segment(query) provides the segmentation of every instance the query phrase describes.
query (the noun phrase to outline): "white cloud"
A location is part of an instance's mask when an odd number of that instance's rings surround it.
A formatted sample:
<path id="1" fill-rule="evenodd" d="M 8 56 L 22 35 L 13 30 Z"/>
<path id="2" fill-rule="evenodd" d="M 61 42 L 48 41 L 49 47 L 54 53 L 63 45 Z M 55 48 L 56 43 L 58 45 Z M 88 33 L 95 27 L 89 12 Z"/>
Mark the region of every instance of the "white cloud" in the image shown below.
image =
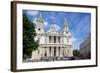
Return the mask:
<path id="1" fill-rule="evenodd" d="M 48 26 L 48 22 L 46 21 L 44 21 L 44 26 L 47 27 Z"/>
<path id="2" fill-rule="evenodd" d="M 81 41 L 77 38 L 73 36 L 72 35 L 72 39 L 71 37 L 73 45 L 73 49 L 79 49 L 80 43 Z"/>
<path id="3" fill-rule="evenodd" d="M 55 20 L 55 17 L 53 16 L 51 16 L 51 19 Z"/>
<path id="4" fill-rule="evenodd" d="M 44 27 L 46 28 L 50 27 L 50 26 L 47 21 L 44 21 Z M 36 23 L 37 18 L 34 18 L 33 23 L 37 24 Z"/>
<path id="5" fill-rule="evenodd" d="M 72 42 L 78 41 L 76 40 L 78 39 L 72 36 Z"/>
<path id="6" fill-rule="evenodd" d="M 46 21 L 44 21 L 44 27 L 47 29 L 52 26 L 54 26 L 55 27 L 57 31 L 61 29 L 60 26 L 59 26 L 56 24 L 48 25 L 50 24 Z M 33 23 L 37 24 L 36 23 L 37 18 L 34 18 Z"/>
<path id="7" fill-rule="evenodd" d="M 34 18 L 34 20 L 32 22 L 36 24 L 36 22 L 37 18 Z"/>
<path id="8" fill-rule="evenodd" d="M 53 24 L 54 28 L 55 27 L 57 31 L 60 30 L 60 26 L 56 25 L 58 24 Z"/>
<path id="9" fill-rule="evenodd" d="M 35 16 L 39 14 L 39 11 L 27 11 L 27 15 Z"/>

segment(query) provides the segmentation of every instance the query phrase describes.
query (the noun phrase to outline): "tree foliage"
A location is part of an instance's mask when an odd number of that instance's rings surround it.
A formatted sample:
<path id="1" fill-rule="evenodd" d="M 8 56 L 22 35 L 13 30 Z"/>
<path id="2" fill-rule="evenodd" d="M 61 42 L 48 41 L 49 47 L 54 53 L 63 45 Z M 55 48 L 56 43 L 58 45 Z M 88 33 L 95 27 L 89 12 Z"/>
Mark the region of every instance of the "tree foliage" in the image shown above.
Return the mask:
<path id="1" fill-rule="evenodd" d="M 37 49 L 39 45 L 38 46 L 38 41 L 35 41 L 34 39 L 36 35 L 35 28 L 34 24 L 30 21 L 29 20 L 27 16 L 28 15 L 23 14 L 23 59 L 30 58 L 32 53 L 32 51 Z"/>
<path id="2" fill-rule="evenodd" d="M 73 50 L 73 54 L 74 56 L 79 57 L 80 55 L 80 51 L 78 49 L 74 49 L 76 50 Z"/>

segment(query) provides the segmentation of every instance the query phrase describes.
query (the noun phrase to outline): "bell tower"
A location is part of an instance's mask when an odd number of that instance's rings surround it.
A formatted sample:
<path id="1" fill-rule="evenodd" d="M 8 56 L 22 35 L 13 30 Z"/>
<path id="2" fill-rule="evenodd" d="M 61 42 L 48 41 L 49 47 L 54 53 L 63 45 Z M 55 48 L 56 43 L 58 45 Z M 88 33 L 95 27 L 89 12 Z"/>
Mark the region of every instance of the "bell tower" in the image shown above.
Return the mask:
<path id="1" fill-rule="evenodd" d="M 45 33 L 44 32 L 44 19 L 42 17 L 41 12 L 40 14 L 36 21 L 36 33 L 39 34 Z"/>
<path id="2" fill-rule="evenodd" d="M 67 20 L 65 19 L 64 23 L 63 32 L 64 34 L 68 34 L 69 32 Z"/>

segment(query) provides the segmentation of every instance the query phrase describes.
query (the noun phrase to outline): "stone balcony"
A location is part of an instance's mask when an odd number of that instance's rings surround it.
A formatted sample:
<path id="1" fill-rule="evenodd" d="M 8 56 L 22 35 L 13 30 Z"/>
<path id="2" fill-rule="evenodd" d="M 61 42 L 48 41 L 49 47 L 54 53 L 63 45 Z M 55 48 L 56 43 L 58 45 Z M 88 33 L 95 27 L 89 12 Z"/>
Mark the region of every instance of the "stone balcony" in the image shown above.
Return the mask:
<path id="1" fill-rule="evenodd" d="M 43 47 L 64 47 L 73 46 L 71 45 L 61 43 L 47 43 L 43 44 L 39 44 Z"/>

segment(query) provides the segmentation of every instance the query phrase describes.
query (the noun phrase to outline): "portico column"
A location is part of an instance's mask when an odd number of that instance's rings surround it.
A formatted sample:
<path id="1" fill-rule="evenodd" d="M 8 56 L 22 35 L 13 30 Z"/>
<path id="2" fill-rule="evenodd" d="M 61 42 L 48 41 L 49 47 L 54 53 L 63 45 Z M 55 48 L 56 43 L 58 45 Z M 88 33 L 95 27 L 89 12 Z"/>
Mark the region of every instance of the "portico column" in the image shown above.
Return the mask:
<path id="1" fill-rule="evenodd" d="M 59 49 L 60 48 L 56 47 L 56 56 L 59 56 Z"/>
<path id="2" fill-rule="evenodd" d="M 50 57 L 52 57 L 52 47 L 50 47 L 50 52 L 49 50 L 50 54 Z"/>
<path id="3" fill-rule="evenodd" d="M 51 51 L 50 55 L 52 58 L 52 48 L 51 46 Z"/>
<path id="4" fill-rule="evenodd" d="M 58 43 L 58 36 L 56 36 L 56 43 Z"/>
<path id="5" fill-rule="evenodd" d="M 53 39 L 51 35 L 51 43 L 53 43 Z"/>
<path id="6" fill-rule="evenodd" d="M 51 47 L 51 57 L 55 56 L 54 55 L 54 47 Z"/>
<path id="7" fill-rule="evenodd" d="M 45 50 L 44 46 L 41 50 L 41 57 L 44 57 L 45 55 Z"/>
<path id="8" fill-rule="evenodd" d="M 66 46 L 65 48 L 65 52 L 66 50 L 65 55 L 66 57 L 68 54 L 67 50 L 68 50 Z"/>
<path id="9" fill-rule="evenodd" d="M 54 43 L 54 36 L 51 36 L 51 42 Z"/>
<path id="10" fill-rule="evenodd" d="M 66 48 L 65 47 L 63 48 L 64 56 L 66 56 Z"/>
<path id="11" fill-rule="evenodd" d="M 46 41 L 47 39 L 47 43 L 49 43 L 49 37 L 48 35 Z"/>
<path id="12" fill-rule="evenodd" d="M 64 43 L 62 41 L 62 37 L 60 37 L 60 43 Z"/>
<path id="13" fill-rule="evenodd" d="M 50 57 L 50 51 L 48 46 L 47 50 L 48 48 L 48 57 Z"/>
<path id="14" fill-rule="evenodd" d="M 49 57 L 50 56 L 49 51 L 49 47 L 46 48 L 47 52 L 47 57 Z"/>
<path id="15" fill-rule="evenodd" d="M 58 49 L 58 55 L 60 58 L 60 46 Z"/>
<path id="16" fill-rule="evenodd" d="M 63 46 L 62 53 L 63 51 L 63 57 L 65 54 L 64 48 Z"/>
<path id="17" fill-rule="evenodd" d="M 60 57 L 64 56 L 63 55 L 63 48 L 61 46 L 60 51 Z"/>

